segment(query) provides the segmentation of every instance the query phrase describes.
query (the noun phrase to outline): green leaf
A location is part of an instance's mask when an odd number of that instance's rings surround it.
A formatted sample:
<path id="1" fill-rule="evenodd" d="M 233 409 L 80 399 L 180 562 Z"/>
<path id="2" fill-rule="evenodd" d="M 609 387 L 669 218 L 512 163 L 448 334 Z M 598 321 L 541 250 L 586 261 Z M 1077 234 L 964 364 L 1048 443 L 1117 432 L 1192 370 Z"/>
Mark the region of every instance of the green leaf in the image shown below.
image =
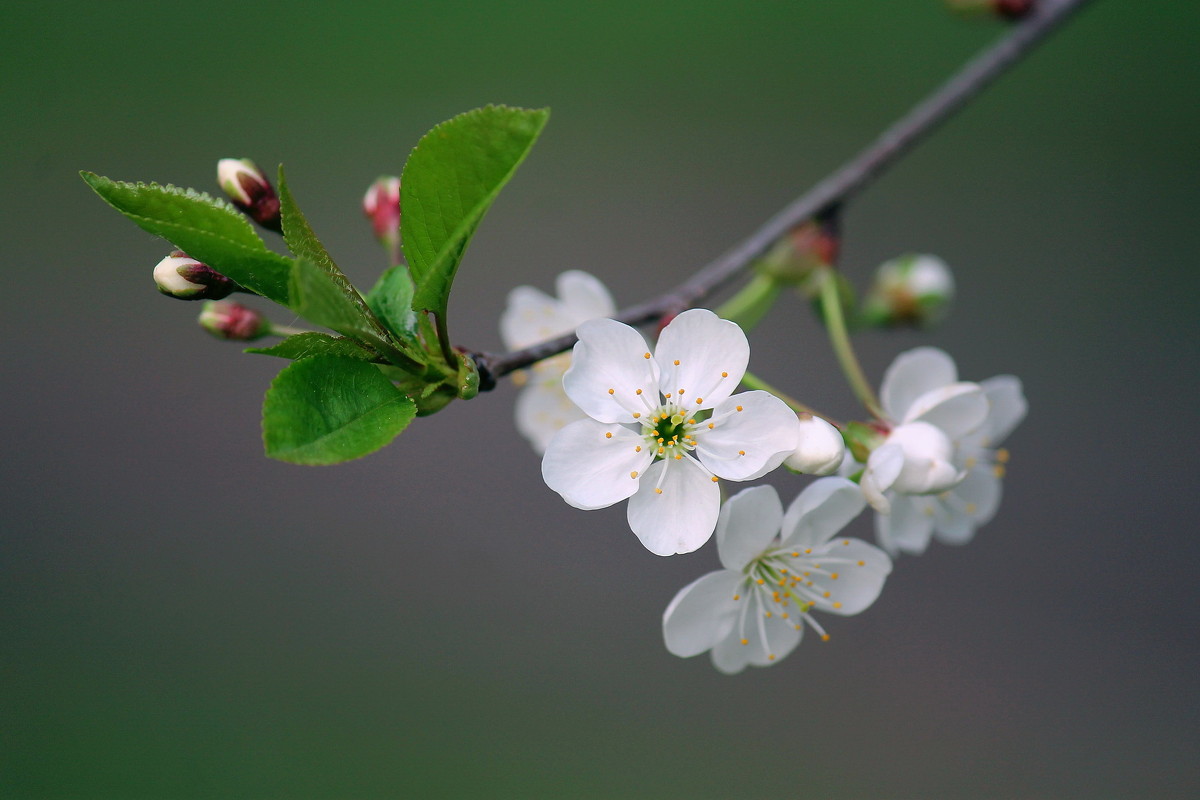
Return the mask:
<path id="1" fill-rule="evenodd" d="M 83 179 L 108 203 L 144 230 L 164 238 L 189 255 L 232 279 L 242 286 L 285 306 L 289 305 L 289 284 L 292 261 L 268 249 L 246 218 L 228 203 L 192 189 L 182 189 L 174 186 L 117 181 L 89 172 L 80 172 Z"/>
<path id="2" fill-rule="evenodd" d="M 407 268 L 402 264 L 390 268 L 382 274 L 379 280 L 366 296 L 366 303 L 376 315 L 389 329 L 397 337 L 419 348 L 419 343 L 417 315 L 411 308 L 414 287 Z"/>
<path id="3" fill-rule="evenodd" d="M 424 136 L 409 157 L 402 174 L 402 243 L 416 288 L 412 309 L 433 311 L 444 321 L 450 289 L 458 264 L 476 228 L 495 198 L 526 156 L 547 121 L 550 111 L 489 106 L 464 113 L 437 126 Z"/>
<path id="4" fill-rule="evenodd" d="M 317 355 L 293 362 L 276 377 L 266 395 L 263 408 L 263 439 L 267 456 L 288 462 L 309 465 L 328 465 L 358 458 L 375 451 L 389 443 L 411 422 L 416 413 L 415 403 L 396 388 L 374 365 L 357 360 L 327 355 Z"/>
<path id="5" fill-rule="evenodd" d="M 248 348 L 243 352 L 275 356 L 295 360 L 317 355 L 331 355 L 365 361 L 373 361 L 378 355 L 352 339 L 334 337 L 320 332 L 307 332 L 291 336 L 272 346 Z"/>

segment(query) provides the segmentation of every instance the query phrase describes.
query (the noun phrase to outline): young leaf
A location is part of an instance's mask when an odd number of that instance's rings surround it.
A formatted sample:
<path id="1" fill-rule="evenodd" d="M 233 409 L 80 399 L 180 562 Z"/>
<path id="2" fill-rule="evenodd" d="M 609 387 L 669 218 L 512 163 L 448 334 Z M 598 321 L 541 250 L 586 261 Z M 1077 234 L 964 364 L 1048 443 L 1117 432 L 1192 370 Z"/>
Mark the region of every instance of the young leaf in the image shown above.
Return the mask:
<path id="1" fill-rule="evenodd" d="M 166 239 L 193 258 L 206 264 L 244 287 L 285 306 L 289 304 L 289 287 L 291 260 L 269 250 L 248 221 L 228 203 L 197 191 L 173 186 L 116 181 L 90 172 L 80 172 L 83 178 L 105 201 L 145 230 Z"/>
<path id="2" fill-rule="evenodd" d="M 548 109 L 532 110 L 499 106 L 489 106 L 464 113 L 437 126 L 424 136 L 409 157 L 401 177 L 403 251 L 410 266 L 415 286 L 413 309 L 432 311 L 444 320 L 451 285 L 460 260 L 474 232 L 493 200 L 526 156 L 547 121 Z"/>
<path id="3" fill-rule="evenodd" d="M 399 338 L 419 347 L 417 314 L 412 310 L 413 284 L 407 268 L 403 265 L 396 265 L 384 272 L 365 298 L 367 304 L 380 320 Z"/>
<path id="4" fill-rule="evenodd" d="M 288 462 L 309 465 L 328 465 L 358 458 L 375 451 L 389 443 L 411 422 L 416 413 L 416 405 L 387 379 L 376 366 L 356 360 L 328 355 L 317 355 L 293 362 L 276 377 L 266 395 L 263 408 L 263 439 L 267 456 Z"/>
<path id="5" fill-rule="evenodd" d="M 353 339 L 334 337 L 320 332 L 307 332 L 291 336 L 272 346 L 248 348 L 243 352 L 268 355 L 295 360 L 317 355 L 331 355 L 363 361 L 372 361 L 378 356 Z"/>

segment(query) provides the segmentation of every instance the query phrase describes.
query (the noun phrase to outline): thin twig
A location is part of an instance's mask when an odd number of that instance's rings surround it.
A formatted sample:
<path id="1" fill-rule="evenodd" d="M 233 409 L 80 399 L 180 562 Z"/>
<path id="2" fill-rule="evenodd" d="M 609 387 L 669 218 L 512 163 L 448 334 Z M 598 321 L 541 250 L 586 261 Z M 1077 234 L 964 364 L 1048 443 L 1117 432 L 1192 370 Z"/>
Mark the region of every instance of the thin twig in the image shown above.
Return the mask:
<path id="1" fill-rule="evenodd" d="M 632 325 L 643 324 L 691 307 L 739 274 L 789 230 L 802 222 L 825 215 L 859 192 L 912 147 L 1014 64 L 1089 0 L 1038 0 L 1033 11 L 1014 26 L 1009 34 L 966 64 L 961 70 L 902 117 L 852 159 L 778 213 L 745 240 L 704 267 L 691 278 L 666 294 L 623 310 L 615 319 Z M 508 354 L 473 353 L 481 374 L 481 389 L 493 388 L 497 378 L 571 348 L 577 339 L 572 333 Z"/>

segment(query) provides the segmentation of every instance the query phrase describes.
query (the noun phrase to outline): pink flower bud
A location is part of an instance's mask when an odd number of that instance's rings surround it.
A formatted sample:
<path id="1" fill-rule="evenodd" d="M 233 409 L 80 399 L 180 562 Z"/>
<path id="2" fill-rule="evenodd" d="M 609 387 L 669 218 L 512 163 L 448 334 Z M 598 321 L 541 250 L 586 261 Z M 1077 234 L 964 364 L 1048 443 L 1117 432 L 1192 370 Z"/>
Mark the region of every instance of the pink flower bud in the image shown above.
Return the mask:
<path id="1" fill-rule="evenodd" d="M 261 313 L 244 305 L 230 301 L 211 301 L 206 303 L 199 317 L 200 326 L 217 338 L 238 341 L 253 341 L 269 334 L 272 326 Z"/>
<path id="2" fill-rule="evenodd" d="M 371 220 L 376 238 L 385 245 L 397 241 L 399 237 L 401 211 L 400 178 L 393 176 L 380 176 L 368 189 L 363 199 L 363 212 Z"/>
<path id="3" fill-rule="evenodd" d="M 251 160 L 226 158 L 218 161 L 218 182 L 233 204 L 242 210 L 261 226 L 277 232 L 281 231 L 280 204 L 274 189 L 265 175 Z"/>
<path id="4" fill-rule="evenodd" d="M 207 265 L 189 257 L 186 253 L 176 250 L 157 264 L 154 270 L 154 279 L 160 291 L 169 296 L 185 300 L 217 300 L 225 297 L 240 288 L 234 281 L 217 272 Z"/>

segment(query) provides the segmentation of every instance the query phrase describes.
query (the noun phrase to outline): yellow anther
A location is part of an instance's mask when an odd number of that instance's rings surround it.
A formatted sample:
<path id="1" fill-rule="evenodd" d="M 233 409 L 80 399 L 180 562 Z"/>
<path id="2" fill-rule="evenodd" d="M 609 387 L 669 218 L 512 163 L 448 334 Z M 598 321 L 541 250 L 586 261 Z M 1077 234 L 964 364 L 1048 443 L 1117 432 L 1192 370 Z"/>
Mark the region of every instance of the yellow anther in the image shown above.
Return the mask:
<path id="1" fill-rule="evenodd" d="M 715 423 L 712 423 L 710 422 L 707 427 L 710 429 L 714 429 L 715 425 Z"/>
<path id="2" fill-rule="evenodd" d="M 804 552 L 807 556 L 807 554 L 811 554 L 812 551 L 811 548 L 807 548 Z"/>
<path id="3" fill-rule="evenodd" d="M 605 436 L 607 439 L 611 439 L 613 436 L 614 435 L 610 432 L 606 432 L 605 435 Z"/>
<path id="4" fill-rule="evenodd" d="M 656 439 L 658 443 L 662 444 L 665 442 L 665 438 L 660 437 Z M 655 431 L 656 435 L 659 432 Z"/>
<path id="5" fill-rule="evenodd" d="M 687 424 L 692 425 L 694 425 L 697 421 L 693 418 L 687 420 Z"/>
<path id="6" fill-rule="evenodd" d="M 635 446 L 635 452 L 641 452 L 642 448 L 639 444 L 638 446 Z"/>
<path id="7" fill-rule="evenodd" d="M 685 393 L 685 389 L 681 388 L 678 390 L 678 394 L 681 396 Z"/>
<path id="8" fill-rule="evenodd" d="M 771 611 L 767 611 L 763 613 L 765 613 L 765 617 L 769 618 L 772 617 L 772 613 Z"/>
<path id="9" fill-rule="evenodd" d="M 781 614 L 781 618 L 786 619 L 790 618 L 789 617 L 789 614 L 785 612 Z"/>
<path id="10" fill-rule="evenodd" d="M 830 635 L 828 634 L 823 634 L 821 637 L 822 641 L 826 642 L 830 640 Z"/>
<path id="11" fill-rule="evenodd" d="M 758 578 L 756 582 L 757 582 L 758 585 L 763 585 L 765 582 L 765 580 L 761 578 Z"/>
<path id="12" fill-rule="evenodd" d="M 791 556 L 792 555 L 794 557 L 798 557 L 800 553 L 796 552 L 792 552 Z"/>
<path id="13" fill-rule="evenodd" d="M 836 580 L 840 577 L 838 573 L 832 573 L 830 577 L 831 577 L 832 580 Z"/>
<path id="14" fill-rule="evenodd" d="M 1005 467 L 1001 464 L 997 464 L 993 469 L 993 473 L 996 478 L 1003 478 L 1006 473 Z"/>
<path id="15" fill-rule="evenodd" d="M 665 397 L 668 398 L 672 397 L 672 393 L 667 393 L 666 392 Z"/>
<path id="16" fill-rule="evenodd" d="M 743 406 L 739 405 L 737 406 L 736 407 L 736 411 L 740 412 L 743 411 Z"/>
<path id="17" fill-rule="evenodd" d="M 995 454 L 995 460 L 1000 463 L 1007 464 L 1010 458 L 1010 454 L 1008 450 L 1004 448 L 998 449 Z"/>
<path id="18" fill-rule="evenodd" d="M 975 514 L 977 510 L 977 505 L 974 503 L 967 503 L 965 507 L 966 514 Z"/>
<path id="19" fill-rule="evenodd" d="M 976 458 L 972 456 L 967 458 L 964 463 L 964 467 L 967 469 L 971 469 L 978 463 Z"/>
<path id="20" fill-rule="evenodd" d="M 677 359 L 673 361 L 673 363 L 674 365 L 679 366 L 680 364 L 680 360 Z"/>
<path id="21" fill-rule="evenodd" d="M 677 454 L 674 456 L 675 460 L 679 460 L 683 458 L 682 454 Z"/>
<path id="22" fill-rule="evenodd" d="M 770 654 L 767 658 L 771 661 L 775 660 L 776 657 L 775 654 Z"/>
<path id="23" fill-rule="evenodd" d="M 748 640 L 744 638 L 742 639 L 741 640 L 741 645 L 748 645 Z"/>
<path id="24" fill-rule="evenodd" d="M 651 353 L 647 352 L 645 352 L 643 357 L 646 359 L 650 359 L 651 357 Z"/>
<path id="25" fill-rule="evenodd" d="M 633 412 L 632 416 L 636 419 L 641 417 L 641 413 L 639 412 Z"/>
<path id="26" fill-rule="evenodd" d="M 849 546 L 850 542 L 848 539 L 842 541 L 843 546 Z"/>
<path id="27" fill-rule="evenodd" d="M 827 591 L 825 593 L 824 591 L 823 597 L 827 599 L 828 598 L 831 596 L 831 593 Z"/>
<path id="28" fill-rule="evenodd" d="M 732 598 L 736 601 L 740 600 L 740 596 L 739 594 L 735 594 Z"/>
<path id="29" fill-rule="evenodd" d="M 746 455 L 746 452 L 743 450 L 739 450 L 739 455 L 742 456 Z"/>
<path id="30" fill-rule="evenodd" d="M 639 388 L 640 389 L 636 389 L 635 394 L 637 395 L 641 395 L 643 392 L 643 390 Z"/>
<path id="31" fill-rule="evenodd" d="M 615 389 L 611 388 L 610 388 L 607 390 L 610 395 L 614 395 L 615 393 Z"/>
<path id="32" fill-rule="evenodd" d="M 721 377 L 723 378 L 727 378 L 728 376 L 728 372 L 724 371 L 721 373 Z"/>
<path id="33" fill-rule="evenodd" d="M 659 447 L 657 451 L 658 454 L 661 455 L 665 453 L 665 448 L 663 447 Z"/>
<path id="34" fill-rule="evenodd" d="M 633 471 L 629 474 L 631 478 L 636 479 L 638 476 L 638 471 Z"/>
<path id="35" fill-rule="evenodd" d="M 655 493 L 661 495 L 663 492 L 661 488 L 655 488 Z"/>
<path id="36" fill-rule="evenodd" d="M 860 567 L 865 566 L 865 561 L 860 560 L 860 561 L 857 562 L 857 566 L 859 566 Z"/>
<path id="37" fill-rule="evenodd" d="M 718 477 L 714 476 L 712 476 L 711 479 L 711 481 L 715 483 L 719 481 Z"/>
<path id="38" fill-rule="evenodd" d="M 703 398 L 697 397 L 696 400 L 696 402 L 698 405 L 703 403 Z"/>
<path id="39" fill-rule="evenodd" d="M 843 606 L 841 602 L 834 602 L 831 606 L 835 609 L 839 609 Z"/>

